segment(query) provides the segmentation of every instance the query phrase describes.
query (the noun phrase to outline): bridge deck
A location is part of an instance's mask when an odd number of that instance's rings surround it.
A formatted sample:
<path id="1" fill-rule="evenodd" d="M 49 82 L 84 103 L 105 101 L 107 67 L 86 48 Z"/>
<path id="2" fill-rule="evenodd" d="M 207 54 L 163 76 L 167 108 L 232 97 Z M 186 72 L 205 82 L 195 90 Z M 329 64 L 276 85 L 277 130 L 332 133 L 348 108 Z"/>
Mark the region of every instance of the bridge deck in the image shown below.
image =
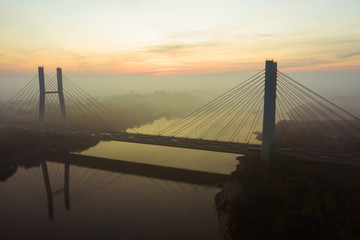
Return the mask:
<path id="1" fill-rule="evenodd" d="M 255 151 L 260 151 L 261 147 L 260 145 L 231 142 L 219 141 L 203 139 L 186 138 L 166 136 L 143 134 L 139 134 L 123 132 L 107 132 L 93 131 L 71 130 L 56 128 L 44 128 L 43 133 L 48 133 L 62 135 L 94 137 L 103 141 L 114 141 L 138 143 L 164 146 L 184 148 L 202 150 L 222 152 L 240 154 L 244 154 Z M 0 123 L 0 127 L 5 126 L 9 126 L 21 129 L 33 131 L 38 131 L 38 126 L 29 126 Z"/>
<path id="2" fill-rule="evenodd" d="M 194 149 L 212 151 L 231 153 L 240 154 L 244 154 L 248 153 L 253 150 L 260 150 L 260 145 L 237 143 L 231 142 L 217 141 L 202 139 L 183 138 L 166 136 L 160 136 L 143 134 L 123 133 L 106 133 L 99 136 L 100 139 L 106 141 L 112 141 L 131 142 L 136 143 L 157 145 L 174 147 Z"/>

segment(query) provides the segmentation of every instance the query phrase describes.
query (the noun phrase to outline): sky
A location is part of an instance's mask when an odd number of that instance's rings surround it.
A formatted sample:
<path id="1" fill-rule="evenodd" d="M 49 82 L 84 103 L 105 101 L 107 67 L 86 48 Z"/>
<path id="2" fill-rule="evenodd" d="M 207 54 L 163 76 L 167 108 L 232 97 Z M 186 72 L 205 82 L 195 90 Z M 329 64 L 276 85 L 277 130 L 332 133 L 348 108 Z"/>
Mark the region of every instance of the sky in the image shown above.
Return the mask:
<path id="1" fill-rule="evenodd" d="M 286 72 L 305 73 L 319 71 L 355 72 L 360 71 L 360 0 L 303 0 L 299 1 L 279 0 L 254 0 L 250 1 L 234 0 L 106 0 L 99 1 L 89 0 L 0 0 L 0 74 L 19 73 L 35 73 L 38 66 L 43 65 L 52 70 L 61 65 L 70 74 L 141 74 L 158 76 L 225 73 L 240 71 L 254 72 L 263 68 L 265 59 L 273 59 L 279 62 L 279 68 Z"/>

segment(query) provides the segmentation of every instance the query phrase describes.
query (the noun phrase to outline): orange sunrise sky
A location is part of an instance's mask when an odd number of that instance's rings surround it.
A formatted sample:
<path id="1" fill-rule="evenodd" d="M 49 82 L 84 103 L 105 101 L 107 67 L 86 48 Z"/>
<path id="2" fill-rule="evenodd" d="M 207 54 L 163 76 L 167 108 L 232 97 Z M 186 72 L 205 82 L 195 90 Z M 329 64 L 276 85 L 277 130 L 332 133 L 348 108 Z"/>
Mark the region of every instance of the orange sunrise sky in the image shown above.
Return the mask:
<path id="1" fill-rule="evenodd" d="M 112 0 L 97 1 L 73 0 L 52 1 L 38 0 L 1 0 L 0 5 L 0 26 L 3 32 L 0 41 L 0 73 L 32 73 L 37 66 L 42 65 L 52 69 L 60 65 L 72 74 L 118 74 L 141 73 L 152 75 L 168 75 L 202 73 L 229 72 L 243 70 L 258 70 L 266 58 L 273 58 L 281 62 L 281 68 L 289 72 L 328 71 L 360 71 L 360 20 L 359 16 L 360 0 L 315 0 L 289 1 L 277 0 L 269 1 L 261 0 L 247 1 L 183 0 L 179 1 L 151 0 L 116 1 Z"/>

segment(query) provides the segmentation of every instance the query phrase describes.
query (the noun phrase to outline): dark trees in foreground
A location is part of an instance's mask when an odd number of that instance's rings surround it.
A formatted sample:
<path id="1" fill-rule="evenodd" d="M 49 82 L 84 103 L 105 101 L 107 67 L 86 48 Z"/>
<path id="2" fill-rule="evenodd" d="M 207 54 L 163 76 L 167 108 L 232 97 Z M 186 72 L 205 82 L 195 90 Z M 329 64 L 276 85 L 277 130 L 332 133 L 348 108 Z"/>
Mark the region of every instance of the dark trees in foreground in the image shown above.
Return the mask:
<path id="1" fill-rule="evenodd" d="M 360 239 L 360 166 L 335 163 L 303 162 L 284 156 L 273 156 L 269 162 L 263 162 L 257 158 L 245 157 L 241 159 L 241 165 L 233 176 L 239 181 L 242 191 L 237 194 L 236 199 L 229 207 L 232 215 L 229 235 L 234 239 L 331 239 Z"/>

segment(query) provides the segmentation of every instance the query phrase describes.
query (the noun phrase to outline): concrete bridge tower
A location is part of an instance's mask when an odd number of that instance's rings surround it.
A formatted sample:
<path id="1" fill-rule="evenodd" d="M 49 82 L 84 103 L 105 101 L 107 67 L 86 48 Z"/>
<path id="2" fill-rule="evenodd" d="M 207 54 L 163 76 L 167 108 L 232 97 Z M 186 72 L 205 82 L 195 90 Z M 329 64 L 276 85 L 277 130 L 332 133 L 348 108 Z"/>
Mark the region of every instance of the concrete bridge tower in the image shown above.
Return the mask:
<path id="1" fill-rule="evenodd" d="M 68 123 L 66 113 L 64 97 L 63 90 L 62 74 L 62 70 L 61 68 L 57 68 L 57 91 L 46 91 L 45 88 L 44 67 L 38 67 L 39 85 L 40 98 L 39 99 L 39 131 L 42 132 L 44 127 L 45 104 L 45 95 L 48 94 L 58 94 L 62 119 L 63 126 L 68 129 Z"/>
<path id="2" fill-rule="evenodd" d="M 263 125 L 262 140 L 261 159 L 268 161 L 271 149 L 274 144 L 275 140 L 274 133 L 275 135 L 275 122 L 276 94 L 277 72 L 277 63 L 272 60 L 266 60 L 265 77 L 265 85 L 264 102 Z"/>
<path id="3" fill-rule="evenodd" d="M 54 210 L 53 197 L 53 193 L 51 189 L 50 178 L 48 169 L 47 164 L 45 160 L 44 159 L 41 163 L 42 170 L 43 174 L 45 189 L 47 198 L 48 208 L 48 213 L 49 219 L 54 219 Z M 65 171 L 64 174 L 64 192 L 65 208 L 66 210 L 70 210 L 70 186 L 69 188 L 70 180 L 70 165 L 68 161 L 69 160 L 66 160 L 64 166 Z"/>

